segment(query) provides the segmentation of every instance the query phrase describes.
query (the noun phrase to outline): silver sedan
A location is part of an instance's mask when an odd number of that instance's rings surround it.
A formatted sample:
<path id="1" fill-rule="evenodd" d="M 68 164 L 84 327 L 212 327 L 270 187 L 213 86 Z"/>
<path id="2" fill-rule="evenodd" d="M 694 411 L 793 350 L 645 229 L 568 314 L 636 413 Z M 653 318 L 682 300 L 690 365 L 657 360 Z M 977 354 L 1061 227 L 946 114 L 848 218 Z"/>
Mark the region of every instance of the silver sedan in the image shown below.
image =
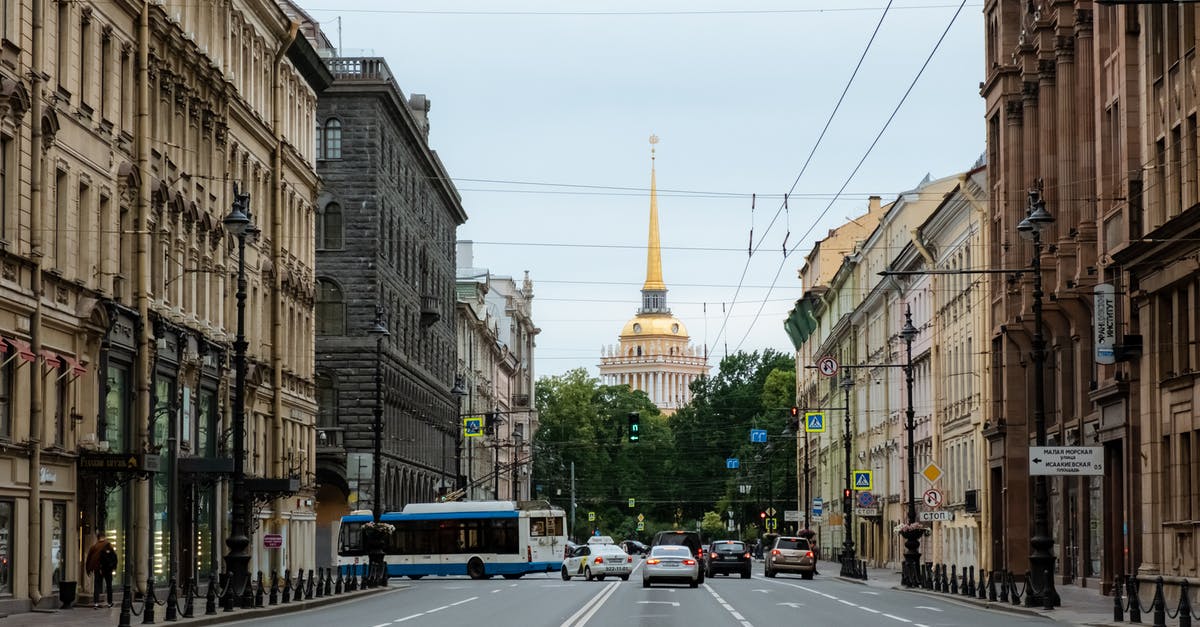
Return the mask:
<path id="1" fill-rule="evenodd" d="M 700 568 L 698 562 L 686 546 L 674 545 L 659 545 L 651 549 L 643 565 L 643 588 L 649 588 L 652 583 L 664 582 L 687 583 L 694 589 L 698 586 L 700 579 Z"/>

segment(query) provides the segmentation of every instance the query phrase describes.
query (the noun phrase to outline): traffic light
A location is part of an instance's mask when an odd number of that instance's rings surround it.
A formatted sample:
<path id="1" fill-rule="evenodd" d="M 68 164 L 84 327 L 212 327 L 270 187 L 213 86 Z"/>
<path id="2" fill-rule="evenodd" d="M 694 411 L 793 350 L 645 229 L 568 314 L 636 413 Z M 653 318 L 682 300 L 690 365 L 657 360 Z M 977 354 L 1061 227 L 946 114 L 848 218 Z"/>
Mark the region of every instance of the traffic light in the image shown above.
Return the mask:
<path id="1" fill-rule="evenodd" d="M 760 519 L 766 520 L 766 512 L 764 511 L 765 512 L 760 512 Z"/>
<path id="2" fill-rule="evenodd" d="M 640 414 L 637 412 L 630 412 L 628 415 L 628 438 L 630 442 L 638 442 L 640 439 Z"/>
<path id="3" fill-rule="evenodd" d="M 843 498 L 848 499 L 850 499 L 852 494 L 852 490 L 848 488 L 847 488 L 843 490 Z"/>
<path id="4" fill-rule="evenodd" d="M 799 415 L 799 408 L 795 406 L 794 406 L 790 408 L 790 414 L 792 418 L 797 418 Z"/>

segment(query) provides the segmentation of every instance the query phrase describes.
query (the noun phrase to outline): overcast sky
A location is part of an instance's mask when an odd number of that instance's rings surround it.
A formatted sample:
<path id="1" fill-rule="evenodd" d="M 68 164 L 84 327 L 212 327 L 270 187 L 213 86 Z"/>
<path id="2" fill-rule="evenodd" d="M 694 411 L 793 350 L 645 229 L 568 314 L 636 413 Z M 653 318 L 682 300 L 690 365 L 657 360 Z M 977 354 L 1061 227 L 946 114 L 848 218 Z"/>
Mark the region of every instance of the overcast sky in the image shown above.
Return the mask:
<path id="1" fill-rule="evenodd" d="M 984 75 L 981 3 L 968 2 L 936 48 L 961 3 L 957 0 L 894 0 L 853 82 L 807 168 L 805 164 L 884 13 L 887 0 L 423 0 L 301 0 L 343 55 L 385 56 L 404 94 L 424 93 L 432 100 L 430 140 L 462 194 L 469 221 L 459 229 L 459 240 L 475 240 L 475 266 L 519 278 L 527 269 L 535 284 L 534 319 L 540 328 L 535 359 L 539 377 L 583 366 L 595 375 L 601 347 L 611 343 L 639 305 L 645 273 L 651 133 L 659 135 L 657 176 L 667 302 L 716 365 L 727 350 L 793 350 L 781 324 L 800 291 L 797 271 L 814 241 L 865 208 L 867 195 L 880 194 L 886 203 L 930 174 L 936 179 L 970 169 L 986 148 L 980 83 Z M 870 147 L 929 58 L 927 67 L 876 145 Z M 788 207 L 768 230 L 793 182 Z M 756 253 L 748 256 L 752 228 Z"/>

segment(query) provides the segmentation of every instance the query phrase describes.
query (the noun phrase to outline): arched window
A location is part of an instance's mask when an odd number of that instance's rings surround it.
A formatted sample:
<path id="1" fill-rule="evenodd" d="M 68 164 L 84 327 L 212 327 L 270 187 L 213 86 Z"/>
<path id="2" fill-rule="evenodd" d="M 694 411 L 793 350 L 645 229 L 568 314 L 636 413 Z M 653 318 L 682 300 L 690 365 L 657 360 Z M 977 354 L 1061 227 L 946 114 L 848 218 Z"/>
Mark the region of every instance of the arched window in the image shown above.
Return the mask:
<path id="1" fill-rule="evenodd" d="M 335 202 L 330 202 L 322 208 L 318 217 L 316 238 L 318 247 L 323 250 L 337 250 L 343 248 L 343 215 L 339 204 Z"/>
<path id="2" fill-rule="evenodd" d="M 341 159 L 342 126 L 340 120 L 336 118 L 331 118 L 326 122 L 324 130 L 324 151 L 323 158 L 328 159 Z"/>
<path id="3" fill-rule="evenodd" d="M 326 279 L 319 279 L 315 313 L 318 335 L 341 335 L 345 333 L 345 308 L 342 291 L 336 283 Z"/>
<path id="4" fill-rule="evenodd" d="M 636 355 L 640 357 L 643 353 L 642 348 L 640 345 L 636 347 Z"/>
<path id="5" fill-rule="evenodd" d="M 325 373 L 315 375 L 317 410 L 318 410 L 317 423 L 318 428 L 338 426 L 338 402 L 337 391 L 332 378 Z"/>

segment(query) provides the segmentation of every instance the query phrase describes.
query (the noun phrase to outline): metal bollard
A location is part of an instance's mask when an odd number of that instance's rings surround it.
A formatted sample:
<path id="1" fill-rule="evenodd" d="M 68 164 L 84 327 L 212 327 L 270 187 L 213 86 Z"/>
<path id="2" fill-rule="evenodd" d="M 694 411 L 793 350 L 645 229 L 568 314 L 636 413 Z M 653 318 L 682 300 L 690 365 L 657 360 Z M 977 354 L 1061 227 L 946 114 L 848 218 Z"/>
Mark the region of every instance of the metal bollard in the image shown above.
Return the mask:
<path id="1" fill-rule="evenodd" d="M 1127 578 L 1126 582 L 1127 586 L 1127 595 L 1129 599 L 1129 620 L 1133 623 L 1141 623 L 1141 610 L 1139 594 L 1139 585 L 1135 574 Z"/>
<path id="2" fill-rule="evenodd" d="M 315 598 L 322 598 L 324 595 L 324 568 L 318 568 L 316 572 L 317 572 L 317 580 L 315 590 Z"/>
<path id="3" fill-rule="evenodd" d="M 1002 603 L 1009 603 L 1009 572 L 1001 569 L 1000 574 L 1001 579 L 1000 584 L 1000 594 L 998 600 Z"/>
<path id="4" fill-rule="evenodd" d="M 298 569 L 297 580 L 295 586 L 295 593 L 293 597 L 293 602 L 304 600 L 304 573 L 303 569 Z"/>
<path id="5" fill-rule="evenodd" d="M 352 567 L 350 578 L 348 585 L 348 589 L 351 591 L 355 591 L 358 589 L 357 572 L 357 564 Z"/>
<path id="6" fill-rule="evenodd" d="M 231 581 L 230 573 L 224 571 L 221 575 L 222 589 L 222 595 L 220 601 L 222 610 L 226 612 L 230 612 L 234 610 L 235 604 L 235 595 Z"/>
<path id="7" fill-rule="evenodd" d="M 1122 584 L 1121 581 L 1121 575 L 1116 575 L 1114 578 L 1113 591 L 1113 618 L 1114 622 L 1123 622 L 1124 618 L 1124 610 L 1122 602 L 1121 591 Z"/>
<path id="8" fill-rule="evenodd" d="M 976 587 L 974 567 L 973 565 L 968 567 L 968 572 L 966 590 L 966 596 L 976 596 Z"/>
<path id="9" fill-rule="evenodd" d="M 190 577 L 186 585 L 185 599 L 185 603 L 181 618 L 190 618 L 194 617 L 194 599 L 196 588 L 196 582 L 194 577 Z"/>
<path id="10" fill-rule="evenodd" d="M 335 594 L 339 595 L 343 594 L 344 586 L 342 568 L 340 565 L 337 569 L 337 577 L 334 590 Z"/>
<path id="11" fill-rule="evenodd" d="M 216 586 L 217 584 L 215 571 L 211 571 L 208 585 L 206 593 L 205 610 L 205 615 L 213 615 L 217 614 L 216 605 L 217 607 Z"/>
<path id="12" fill-rule="evenodd" d="M 332 568 L 328 567 L 324 569 L 326 574 L 325 579 L 324 596 L 332 596 Z"/>
<path id="13" fill-rule="evenodd" d="M 1180 584 L 1180 599 L 1177 609 L 1177 613 L 1179 620 L 1179 627 L 1191 627 L 1192 623 L 1192 612 L 1190 602 L 1190 594 L 1188 581 L 1185 577 Z"/>
<path id="14" fill-rule="evenodd" d="M 956 595 L 958 594 L 959 590 L 958 584 L 957 569 L 956 565 L 952 565 L 950 568 L 950 593 Z"/>
<path id="15" fill-rule="evenodd" d="M 176 586 L 177 584 L 175 577 L 171 577 L 169 581 L 169 589 L 166 603 L 166 607 L 164 619 L 167 621 L 178 621 L 177 606 L 178 599 Z"/>
<path id="16" fill-rule="evenodd" d="M 155 612 L 157 601 L 154 592 L 154 585 L 153 576 L 147 578 L 146 591 L 144 596 L 143 613 L 143 619 L 142 624 L 146 625 L 155 624 Z"/>
<path id="17" fill-rule="evenodd" d="M 949 567 L 945 564 L 941 564 L 941 579 L 942 583 L 941 592 L 946 593 L 951 593 L 951 580 L 953 577 L 950 573 Z"/>
<path id="18" fill-rule="evenodd" d="M 989 572 L 989 577 L 987 597 L 990 602 L 995 602 L 998 600 L 995 577 L 996 578 L 997 571 L 993 570 Z"/>
<path id="19" fill-rule="evenodd" d="M 261 570 L 257 572 L 257 583 L 254 595 L 254 608 L 260 608 L 264 606 L 264 590 L 263 573 Z"/>
<path id="20" fill-rule="evenodd" d="M 291 599 L 290 580 L 290 569 L 285 569 L 283 577 L 282 601 L 283 605 L 289 603 Z"/>
<path id="21" fill-rule="evenodd" d="M 1155 595 L 1152 603 L 1154 627 L 1166 627 L 1166 623 L 1165 600 L 1163 588 L 1163 577 L 1157 576 L 1155 583 Z"/>
<path id="22" fill-rule="evenodd" d="M 270 575 L 271 579 L 271 586 L 268 595 L 268 605 L 273 606 L 277 605 L 279 601 L 278 594 L 279 596 L 278 581 L 278 572 L 273 570 Z"/>
<path id="23" fill-rule="evenodd" d="M 131 627 L 132 605 L 132 592 L 130 586 L 126 583 L 123 587 L 123 595 L 119 619 L 118 627 Z"/>
<path id="24" fill-rule="evenodd" d="M 1048 568 L 1044 573 L 1045 578 L 1042 580 L 1048 583 L 1047 589 L 1042 591 L 1043 607 L 1044 610 L 1054 610 L 1054 596 L 1050 594 L 1049 583 L 1053 581 L 1053 574 Z"/>
<path id="25" fill-rule="evenodd" d="M 309 569 L 308 574 L 308 578 L 305 599 L 310 601 L 314 595 L 314 573 L 312 569 Z"/>

